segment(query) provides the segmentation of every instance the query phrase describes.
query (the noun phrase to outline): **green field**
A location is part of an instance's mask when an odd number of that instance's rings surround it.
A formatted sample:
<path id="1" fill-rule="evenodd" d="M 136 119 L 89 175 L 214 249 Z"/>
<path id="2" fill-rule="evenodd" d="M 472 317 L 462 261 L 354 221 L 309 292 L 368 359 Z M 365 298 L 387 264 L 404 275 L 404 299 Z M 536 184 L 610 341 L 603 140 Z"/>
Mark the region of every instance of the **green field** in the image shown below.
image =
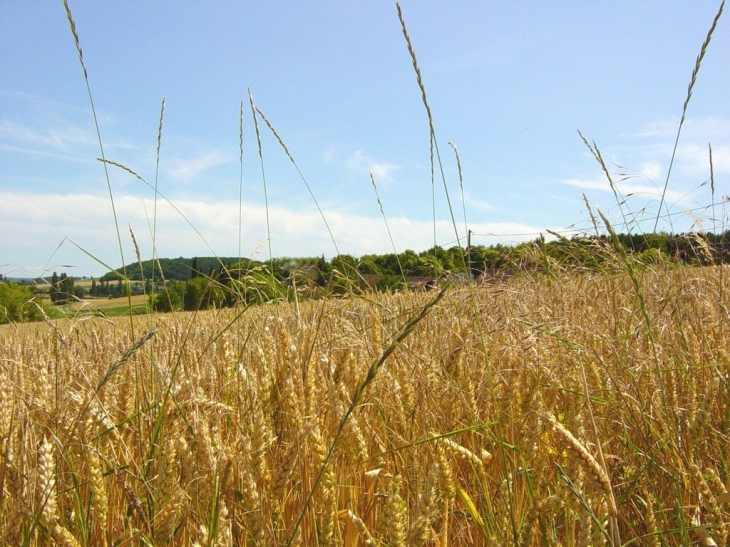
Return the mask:
<path id="1" fill-rule="evenodd" d="M 50 310 L 51 316 L 60 317 L 74 317 L 86 315 L 100 315 L 111 317 L 129 314 L 130 302 L 127 297 L 121 297 L 119 298 L 90 298 L 72 302 L 72 303 L 54 306 Z M 145 295 L 135 295 L 131 297 L 132 314 L 146 313 L 149 297 Z"/>

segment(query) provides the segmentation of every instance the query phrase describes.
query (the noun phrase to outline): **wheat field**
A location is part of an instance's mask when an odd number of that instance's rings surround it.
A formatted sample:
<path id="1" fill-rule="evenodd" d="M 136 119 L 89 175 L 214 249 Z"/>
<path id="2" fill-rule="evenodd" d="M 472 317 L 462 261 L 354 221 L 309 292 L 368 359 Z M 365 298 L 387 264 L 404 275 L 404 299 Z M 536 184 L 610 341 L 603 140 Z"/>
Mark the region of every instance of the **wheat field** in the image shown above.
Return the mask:
<path id="1" fill-rule="evenodd" d="M 494 286 L 451 287 L 443 293 L 386 294 L 193 313 L 161 314 L 114 320 L 81 317 L 49 324 L 5 326 L 0 334 L 0 528 L 6 545 L 439 545 L 725 545 L 728 537 L 728 349 L 727 275 L 723 267 L 670 269 L 666 266 L 638 273 L 523 275 Z"/>
<path id="2" fill-rule="evenodd" d="M 86 317 L 0 327 L 0 543 L 12 546 L 384 546 L 622 546 L 727 545 L 729 532 L 730 424 L 728 273 L 725 267 L 644 266 L 618 248 L 613 266 L 604 272 L 564 271 L 546 255 L 535 261 L 543 270 L 528 269 L 498 284 L 451 286 L 433 292 L 381 293 L 218 310 L 110 318 Z M 118 167 L 146 183 L 133 169 L 106 159 L 79 36 L 67 0 L 63 0 L 90 101 L 112 208 L 115 204 L 106 165 Z M 398 4 L 398 15 L 429 124 L 435 228 L 434 165 L 443 173 L 431 111 L 410 36 Z M 722 3 L 695 64 L 677 133 L 678 140 L 698 71 L 723 7 Z M 299 171 L 285 143 L 249 97 L 257 135 L 259 115 Z M 621 200 L 597 146 L 582 138 L 602 168 L 621 207 Z M 165 104 L 163 99 L 157 141 L 158 165 Z M 442 177 L 449 210 L 457 232 L 446 180 Z M 300 171 L 332 239 L 324 214 Z M 669 172 L 656 217 L 661 218 Z M 118 245 L 122 249 L 119 223 L 113 213 Z"/>

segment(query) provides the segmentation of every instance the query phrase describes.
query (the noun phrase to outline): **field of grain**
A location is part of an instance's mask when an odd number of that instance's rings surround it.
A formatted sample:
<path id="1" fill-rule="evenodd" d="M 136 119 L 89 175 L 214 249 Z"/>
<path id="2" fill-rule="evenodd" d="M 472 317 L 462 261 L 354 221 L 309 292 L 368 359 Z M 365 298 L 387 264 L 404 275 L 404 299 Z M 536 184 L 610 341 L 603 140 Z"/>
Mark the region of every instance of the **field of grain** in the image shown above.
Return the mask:
<path id="1" fill-rule="evenodd" d="M 200 313 L 160 314 L 133 318 L 66 320 L 55 323 L 4 327 L 0 333 L 0 525 L 6 545 L 235 545 L 451 545 L 654 545 L 725 544 L 728 537 L 728 360 L 730 336 L 726 274 L 722 268 L 687 268 L 624 274 L 576 274 L 554 277 L 518 277 L 496 286 L 451 288 L 443 295 L 424 293 L 337 299 Z"/>

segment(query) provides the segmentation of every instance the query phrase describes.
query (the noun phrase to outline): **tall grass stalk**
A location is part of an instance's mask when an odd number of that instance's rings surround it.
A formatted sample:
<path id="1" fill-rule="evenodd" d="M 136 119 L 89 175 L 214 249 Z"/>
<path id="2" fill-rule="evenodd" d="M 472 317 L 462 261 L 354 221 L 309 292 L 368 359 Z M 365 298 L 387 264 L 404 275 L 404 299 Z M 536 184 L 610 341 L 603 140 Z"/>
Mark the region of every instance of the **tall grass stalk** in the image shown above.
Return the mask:
<path id="1" fill-rule="evenodd" d="M 154 201 L 152 238 L 152 247 L 153 259 L 158 259 L 156 244 L 157 212 L 158 191 L 160 154 L 162 138 L 162 133 L 166 100 L 166 96 L 163 96 L 160 109 L 160 114 L 157 137 L 156 157 L 155 162 Z M 151 282 L 154 287 L 155 269 L 152 267 Z"/>
<path id="2" fill-rule="evenodd" d="M 453 149 L 457 165 L 460 188 L 464 223 L 465 235 L 468 239 L 468 232 L 469 232 L 467 219 L 465 198 L 465 194 L 463 182 L 463 178 L 462 169 L 459 152 L 457 147 L 453 142 L 449 141 L 448 144 Z"/>
<path id="3" fill-rule="evenodd" d="M 658 226 L 666 196 L 666 194 L 674 163 L 681 133 L 692 94 L 700 68 L 715 29 L 724 9 L 725 0 L 722 1 L 700 50 L 693 69 L 685 100 L 683 106 L 682 112 L 676 135 L 664 185 L 656 218 L 654 225 L 653 232 L 657 231 Z"/>
<path id="4" fill-rule="evenodd" d="M 97 115 L 91 90 L 87 69 L 84 61 L 83 54 L 75 22 L 69 5 L 68 0 L 64 0 L 64 6 L 78 55 L 80 64 L 83 72 L 84 80 L 91 109 L 100 153 L 102 160 L 106 158 Z M 127 278 L 125 262 L 120 230 L 112 188 L 106 161 L 102 161 L 112 212 L 119 254 L 122 265 L 123 277 Z M 129 307 L 129 315 L 130 325 L 133 329 L 133 320 L 131 296 L 131 289 L 127 283 L 127 295 Z"/>
<path id="5" fill-rule="evenodd" d="M 241 99 L 239 114 L 239 193 L 239 208 L 238 231 L 238 260 L 241 261 L 242 257 L 242 215 L 243 193 L 243 131 L 244 109 L 243 102 Z"/>
<path id="6" fill-rule="evenodd" d="M 325 215 L 309 184 L 304 176 L 285 143 L 272 124 L 258 107 L 255 107 L 255 111 L 260 115 L 282 148 L 288 158 L 295 168 L 306 188 L 316 207 L 319 212 L 325 226 L 335 249 L 336 255 L 340 254 L 336 241 Z"/>
<path id="7" fill-rule="evenodd" d="M 406 281 L 406 277 L 401 263 L 399 254 L 396 249 L 396 248 L 383 207 L 378 191 L 375 179 L 372 171 L 369 171 L 369 174 L 379 208 L 384 221 L 390 242 L 398 264 L 399 270 L 405 282 Z"/>
<path id="8" fill-rule="evenodd" d="M 713 232 L 717 237 L 718 233 L 717 220 L 715 205 L 715 185 L 714 166 L 712 146 L 711 143 L 708 143 L 708 160 L 710 172 L 710 182 Z M 724 293 L 724 282 L 725 272 L 723 266 L 718 269 L 719 284 L 718 289 L 718 305 L 721 311 L 725 308 Z M 718 257 L 713 256 L 713 264 L 723 264 L 723 250 Z M 724 235 L 722 236 L 724 240 Z"/>
<path id="9" fill-rule="evenodd" d="M 397 12 L 401 27 L 411 59 L 422 101 L 427 115 L 429 127 L 432 186 L 432 195 L 434 183 L 434 150 L 442 182 L 452 225 L 458 246 L 464 251 L 449 193 L 435 130 L 432 113 L 428 101 L 425 87 L 414 48 L 412 44 L 402 12 L 400 4 L 396 3 Z M 514 513 L 515 501 L 512 488 L 508 486 L 509 525 L 511 529 L 511 539 L 517 541 L 518 536 L 516 519 Z M 471 283 L 468 288 L 469 294 L 468 300 L 473 312 L 478 314 L 478 307 L 475 287 Z M 510 472 L 509 457 L 505 443 L 498 444 L 502 455 L 501 461 L 506 474 Z M 486 355 L 487 335 L 481 324 L 477 323 L 476 330 Z M 495 379 L 488 371 L 485 375 L 487 388 L 490 393 L 494 393 Z M 493 511 L 491 504 L 487 504 L 488 513 L 485 520 L 490 523 L 492 529 L 496 528 Z M 498 439 L 504 439 L 502 424 L 498 422 L 496 435 Z M 469 274 L 465 253 L 461 253 L 463 269 Z M 433 197 L 434 205 L 434 241 L 435 239 L 435 197 Z"/>
<path id="10" fill-rule="evenodd" d="M 628 214 L 624 209 L 626 201 L 625 197 L 621 194 L 620 190 L 614 180 L 605 162 L 598 146 L 594 140 L 591 144 L 579 129 L 577 131 L 580 137 L 593 156 L 600 166 L 602 171 L 606 177 L 608 181 L 621 215 L 623 222 L 624 229 L 630 233 L 633 230 L 627 220 Z M 595 220 L 589 207 L 589 213 L 594 226 L 597 227 Z M 584 201 L 587 202 L 584 195 Z"/>
<path id="11" fill-rule="evenodd" d="M 257 109 L 254 104 L 251 91 L 249 88 L 248 93 L 250 106 L 254 123 L 254 127 L 257 141 L 257 145 L 260 162 L 264 195 L 267 237 L 267 241 L 269 257 L 270 271 L 271 277 L 273 282 L 274 276 L 273 259 L 271 237 L 269 212 L 268 197 L 265 168 L 257 114 Z"/>
<path id="12" fill-rule="evenodd" d="M 608 218 L 599 210 L 598 212 L 608 231 L 615 249 L 617 250 L 621 259 L 632 282 L 634 293 L 638 300 L 641 313 L 646 323 L 646 332 L 650 341 L 656 357 L 656 340 L 655 335 L 651 326 L 652 322 L 648 314 L 640 277 L 640 273 L 636 269 L 624 246 L 620 241 Z"/>
<path id="13" fill-rule="evenodd" d="M 412 62 L 424 107 L 428 118 L 431 153 L 430 155 L 433 211 L 434 219 L 434 247 L 436 247 L 436 223 L 434 179 L 434 150 L 435 152 L 437 161 L 451 219 L 457 243 L 459 247 L 463 249 L 454 214 L 447 185 L 434 125 L 432 113 L 427 98 L 425 86 L 422 79 L 421 72 L 402 13 L 400 4 L 396 3 L 397 11 L 402 30 Z"/>

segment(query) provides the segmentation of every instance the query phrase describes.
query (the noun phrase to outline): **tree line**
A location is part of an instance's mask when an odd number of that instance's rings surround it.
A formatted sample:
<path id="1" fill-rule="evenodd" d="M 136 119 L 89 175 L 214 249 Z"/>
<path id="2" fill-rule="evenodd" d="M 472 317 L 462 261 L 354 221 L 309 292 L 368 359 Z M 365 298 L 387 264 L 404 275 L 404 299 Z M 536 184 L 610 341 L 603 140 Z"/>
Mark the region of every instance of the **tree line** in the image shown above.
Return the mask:
<path id="1" fill-rule="evenodd" d="M 621 250 L 639 265 L 678 264 L 716 264 L 730 262 L 730 230 L 722 233 L 577 235 L 567 239 L 555 233 L 550 241 L 543 237 L 521 244 L 443 248 L 438 246 L 418 253 L 408 250 L 398 253 L 365 255 L 358 257 L 342 254 L 328 260 L 324 257 L 278 258 L 264 262 L 234 258 L 204 257 L 149 260 L 109 272 L 93 282 L 88 290 L 74 285 L 74 278 L 53 272 L 48 292 L 52 304 L 63 304 L 77 298 L 126 296 L 128 290 L 135 294 L 146 294 L 153 309 L 160 311 L 203 309 L 290 299 L 294 297 L 313 298 L 367 291 L 403 290 L 431 280 L 477 279 L 502 272 L 596 270 L 620 267 L 617 261 Z M 31 302 L 38 292 L 0 277 L 0 323 L 40 318 L 39 307 Z"/>
<path id="2" fill-rule="evenodd" d="M 396 254 L 354 256 L 342 254 L 328 260 L 324 258 L 282 258 L 264 262 L 247 261 L 224 264 L 220 261 L 206 274 L 198 265 L 203 261 L 199 258 L 192 259 L 188 279 L 168 281 L 165 291 L 152 297 L 154 307 L 159 310 L 184 309 L 191 310 L 233 305 L 238 302 L 249 304 L 291 298 L 295 292 L 301 297 L 318 297 L 367 291 L 402 290 L 433 280 L 456 282 L 510 273 L 547 271 L 604 270 L 622 267 L 619 258 L 622 251 L 639 265 L 680 264 L 702 265 L 730 262 L 730 231 L 719 235 L 691 233 L 674 235 L 663 233 L 645 235 L 623 234 L 564 237 L 554 234 L 555 239 L 548 241 L 543 237 L 513 246 L 504 245 L 441 248 L 437 246 L 419 253 L 409 250 Z"/>
<path id="3" fill-rule="evenodd" d="M 158 283 L 163 280 L 184 282 L 197 275 L 219 277 L 224 270 L 256 271 L 266 267 L 277 278 L 281 280 L 308 273 L 317 278 L 320 285 L 328 280 L 333 273 L 404 277 L 417 276 L 440 276 L 446 273 L 471 273 L 475 276 L 501 269 L 521 269 L 540 266 L 540 254 L 566 267 L 599 267 L 611 259 L 611 253 L 619 245 L 641 262 L 654 262 L 664 260 L 686 264 L 726 263 L 730 254 L 730 230 L 719 234 L 705 233 L 667 234 L 616 234 L 616 243 L 610 235 L 577 235 L 567 239 L 554 233 L 555 238 L 549 241 L 542 237 L 527 242 L 511 245 L 471 246 L 468 250 L 455 246 L 447 249 L 437 246 L 418 253 L 412 250 L 387 254 L 369 254 L 358 257 L 342 254 L 328 260 L 323 257 L 277 258 L 263 262 L 236 258 L 202 257 L 150 260 L 128 264 L 125 268 L 127 279 L 145 282 L 153 278 Z M 125 276 L 121 268 L 101 276 L 100 282 L 112 284 Z"/>

